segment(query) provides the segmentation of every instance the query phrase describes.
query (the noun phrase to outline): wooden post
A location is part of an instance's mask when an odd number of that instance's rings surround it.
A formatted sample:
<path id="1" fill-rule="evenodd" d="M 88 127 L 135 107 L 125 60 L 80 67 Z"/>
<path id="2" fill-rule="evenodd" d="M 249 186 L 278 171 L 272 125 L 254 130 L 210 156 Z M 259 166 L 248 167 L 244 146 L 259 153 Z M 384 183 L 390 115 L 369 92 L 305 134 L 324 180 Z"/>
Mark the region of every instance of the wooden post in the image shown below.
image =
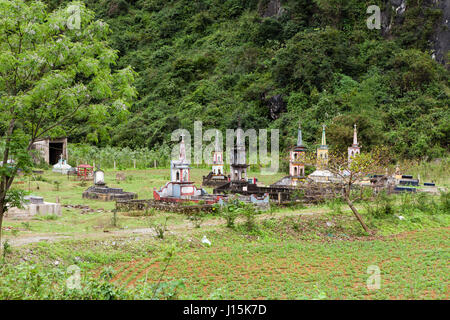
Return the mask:
<path id="1" fill-rule="evenodd" d="M 157 163 L 155 159 L 154 161 L 154 168 L 158 167 L 157 166 Z"/>
<path id="2" fill-rule="evenodd" d="M 116 169 L 116 160 L 114 160 L 113 165 L 115 171 Z"/>
<path id="3" fill-rule="evenodd" d="M 133 159 L 133 164 L 135 170 L 136 168 L 136 161 L 137 160 Z"/>
<path id="4" fill-rule="evenodd" d="M 281 192 L 278 192 L 278 204 L 281 205 Z"/>

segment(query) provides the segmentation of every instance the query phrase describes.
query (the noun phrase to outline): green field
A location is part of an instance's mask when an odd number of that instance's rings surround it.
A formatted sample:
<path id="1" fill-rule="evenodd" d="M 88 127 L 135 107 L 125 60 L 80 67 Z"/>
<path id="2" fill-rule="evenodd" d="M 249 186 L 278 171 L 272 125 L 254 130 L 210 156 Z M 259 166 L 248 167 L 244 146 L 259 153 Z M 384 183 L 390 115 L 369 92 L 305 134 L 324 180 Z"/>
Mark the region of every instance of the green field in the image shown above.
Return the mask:
<path id="1" fill-rule="evenodd" d="M 5 299 L 235 299 L 448 299 L 449 291 L 448 263 L 449 257 L 449 196 L 407 195 L 376 199 L 372 202 L 358 202 L 357 206 L 374 234 L 366 235 L 346 206 L 336 201 L 320 205 L 273 209 L 256 215 L 254 224 L 249 227 L 244 217 L 238 217 L 234 228 L 228 228 L 221 216 L 206 214 L 197 225 L 188 217 L 175 213 L 147 212 L 118 212 L 116 223 L 112 221 L 114 203 L 82 199 L 81 194 L 91 183 L 84 186 L 63 176 L 46 171 L 38 181 L 28 182 L 28 178 L 19 179 L 14 187 L 29 188 L 31 193 L 44 196 L 46 201 L 55 201 L 58 196 L 61 203 L 67 205 L 87 204 L 92 210 L 65 208 L 61 217 L 36 218 L 25 221 L 5 219 L 3 235 L 8 241 L 0 269 L 0 298 Z M 168 169 L 124 170 L 127 180 L 119 183 L 115 181 L 115 172 L 106 172 L 106 184 L 138 193 L 140 199 L 151 197 L 153 187 L 161 187 L 168 178 Z M 67 268 L 77 264 L 82 274 L 81 290 L 66 288 L 66 280 L 71 274 Z M 367 285 L 369 265 L 380 269 L 380 289 L 369 290 Z M 192 169 L 192 178 L 198 185 L 208 169 Z M 155 236 L 155 226 L 162 225 L 167 218 L 167 228 L 162 239 Z M 261 182 L 272 183 L 283 175 L 262 177 L 256 173 Z M 211 246 L 201 243 L 204 235 L 212 242 Z M 54 180 L 62 181 L 57 191 Z"/>

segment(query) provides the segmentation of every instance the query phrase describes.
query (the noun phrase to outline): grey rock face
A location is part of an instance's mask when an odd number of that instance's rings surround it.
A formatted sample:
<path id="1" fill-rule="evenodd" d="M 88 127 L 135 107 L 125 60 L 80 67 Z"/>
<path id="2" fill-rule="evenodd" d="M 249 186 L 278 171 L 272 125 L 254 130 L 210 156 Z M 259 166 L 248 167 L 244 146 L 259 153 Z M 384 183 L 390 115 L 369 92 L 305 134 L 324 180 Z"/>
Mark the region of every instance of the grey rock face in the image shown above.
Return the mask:
<path id="1" fill-rule="evenodd" d="M 258 10 L 261 16 L 264 17 L 272 17 L 276 16 L 277 17 L 281 15 L 283 11 L 282 7 L 281 6 L 281 0 L 261 0 L 258 6 Z"/>
<path id="2" fill-rule="evenodd" d="M 438 8 L 442 10 L 443 15 L 442 20 L 435 33 L 432 40 L 433 44 L 433 49 L 436 61 L 444 64 L 448 62 L 446 56 L 450 49 L 450 1 L 447 0 L 441 1 L 434 0 Z"/>
<path id="3" fill-rule="evenodd" d="M 437 25 L 434 33 L 430 39 L 430 48 L 432 52 L 432 57 L 438 62 L 445 65 L 446 63 L 446 56 L 450 48 L 450 1 L 446 0 L 426 0 L 421 4 L 425 8 L 430 7 L 442 10 L 442 17 Z M 406 13 L 408 9 L 408 0 L 386 0 L 387 5 L 385 9 L 382 13 L 382 33 L 386 38 L 390 38 L 392 29 L 397 25 L 401 25 L 404 21 Z"/>
<path id="4" fill-rule="evenodd" d="M 287 104 L 284 100 L 282 96 L 283 95 L 277 94 L 279 95 L 272 96 L 271 98 L 267 99 L 267 102 L 269 109 L 270 116 L 272 120 L 278 119 L 281 113 L 287 111 Z"/>
<path id="5" fill-rule="evenodd" d="M 404 14 L 406 10 L 406 0 L 388 0 L 386 8 L 382 13 L 381 17 L 382 19 L 382 34 L 386 37 L 390 37 L 390 33 L 393 25 L 398 25 L 404 22 Z"/>

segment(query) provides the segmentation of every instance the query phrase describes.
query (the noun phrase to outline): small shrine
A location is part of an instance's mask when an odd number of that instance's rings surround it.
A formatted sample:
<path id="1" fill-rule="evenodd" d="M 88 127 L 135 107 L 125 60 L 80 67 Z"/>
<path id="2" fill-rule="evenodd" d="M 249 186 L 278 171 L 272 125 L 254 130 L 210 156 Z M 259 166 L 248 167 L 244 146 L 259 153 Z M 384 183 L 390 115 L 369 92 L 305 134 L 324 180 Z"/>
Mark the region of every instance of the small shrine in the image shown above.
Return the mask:
<path id="1" fill-rule="evenodd" d="M 231 181 L 247 181 L 247 169 L 249 165 L 246 164 L 246 160 L 245 141 L 243 135 L 243 131 L 239 123 L 237 130 L 236 139 L 236 143 L 231 151 L 230 158 L 231 161 L 230 168 L 231 175 L 230 176 Z"/>
<path id="2" fill-rule="evenodd" d="M 88 164 L 79 164 L 76 168 L 77 179 L 80 180 L 89 180 L 93 179 L 93 177 L 94 167 Z"/>
<path id="3" fill-rule="evenodd" d="M 396 185 L 405 186 L 419 186 L 420 179 L 415 179 L 414 178 L 412 175 L 406 175 L 402 174 L 398 165 L 397 165 L 395 170 L 394 177 Z"/>
<path id="4" fill-rule="evenodd" d="M 352 146 L 348 147 L 348 163 L 351 163 L 353 157 L 356 155 L 360 154 L 360 148 L 358 143 L 357 134 L 356 124 L 354 124 L 354 125 L 353 143 Z"/>
<path id="5" fill-rule="evenodd" d="M 289 175 L 276 182 L 271 186 L 297 186 L 301 181 L 305 179 L 305 170 L 306 152 L 306 148 L 303 143 L 301 126 L 299 125 L 297 136 L 297 144 L 291 150 L 289 154 Z"/>
<path id="6" fill-rule="evenodd" d="M 215 187 L 227 183 L 230 177 L 225 175 L 224 168 L 223 153 L 220 147 L 218 136 L 218 132 L 216 135 L 215 148 L 213 153 L 212 170 L 207 176 L 203 176 L 203 181 L 202 186 L 211 186 Z"/>
<path id="7" fill-rule="evenodd" d="M 83 198 L 99 200 L 103 201 L 124 200 L 129 200 L 137 198 L 137 194 L 132 192 L 126 192 L 122 190 L 124 189 L 118 188 L 111 188 L 105 185 L 105 178 L 104 171 L 98 168 L 93 174 L 94 186 L 89 187 L 86 191 L 83 192 L 82 196 Z"/>
<path id="8" fill-rule="evenodd" d="M 158 190 L 154 187 L 153 195 L 155 200 L 170 202 L 177 202 L 190 201 L 195 202 L 204 201 L 206 204 L 215 203 L 219 200 L 219 197 L 209 195 L 204 189 L 200 189 L 195 186 L 193 182 L 190 181 L 190 163 L 186 158 L 186 151 L 184 139 L 183 135 L 180 145 L 179 160 L 172 160 L 170 164 L 170 176 L 171 180 Z"/>
<path id="9" fill-rule="evenodd" d="M 289 164 L 290 162 L 289 170 L 290 176 L 296 179 L 303 178 L 305 175 L 305 164 L 306 148 L 303 144 L 301 127 L 299 125 L 297 139 L 297 144 L 290 152 L 290 157 Z"/>
<path id="10" fill-rule="evenodd" d="M 326 143 L 326 134 L 325 130 L 326 126 L 324 125 L 321 127 L 323 128 L 322 132 L 321 145 L 317 149 L 317 163 L 316 165 L 317 169 L 307 177 L 315 182 L 322 183 L 330 183 L 334 176 L 330 171 L 326 169 L 328 164 L 328 146 Z"/>
<path id="11" fill-rule="evenodd" d="M 63 159 L 63 155 L 61 153 L 58 163 L 54 165 L 52 171 L 57 173 L 66 174 L 73 168 L 71 166 L 67 164 L 67 160 Z"/>
<path id="12" fill-rule="evenodd" d="M 323 169 L 327 167 L 328 163 L 328 147 L 326 143 L 326 134 L 325 130 L 326 126 L 324 124 L 323 126 L 321 144 L 318 148 L 317 151 L 317 168 L 319 169 Z"/>

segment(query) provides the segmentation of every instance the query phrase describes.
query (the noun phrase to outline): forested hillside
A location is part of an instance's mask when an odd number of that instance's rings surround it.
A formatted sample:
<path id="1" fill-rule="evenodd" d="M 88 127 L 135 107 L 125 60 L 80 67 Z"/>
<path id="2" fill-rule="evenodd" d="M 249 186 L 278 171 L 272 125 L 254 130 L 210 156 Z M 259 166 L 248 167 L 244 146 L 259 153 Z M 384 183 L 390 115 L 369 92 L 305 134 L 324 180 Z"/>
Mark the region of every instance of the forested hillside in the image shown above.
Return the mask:
<path id="1" fill-rule="evenodd" d="M 331 147 L 346 147 L 351 143 L 353 123 L 357 123 L 363 149 L 377 145 L 389 145 L 402 158 L 439 157 L 449 151 L 450 111 L 449 73 L 441 53 L 440 63 L 433 59 L 433 38 L 449 37 L 448 30 L 442 27 L 444 9 L 433 6 L 434 1 L 293 0 L 289 1 L 269 0 L 142 0 L 136 1 L 114 0 L 88 1 L 87 5 L 103 20 L 109 24 L 112 32 L 110 36 L 111 45 L 119 51 L 119 68 L 130 65 L 138 72 L 136 85 L 139 95 L 127 116 L 91 111 L 66 126 L 71 142 L 86 142 L 100 146 L 108 145 L 155 148 L 170 141 L 170 133 L 177 128 L 192 129 L 194 120 L 203 121 L 203 128 L 235 128 L 239 115 L 245 128 L 279 128 L 283 137 L 281 141 L 284 150 L 295 141 L 295 130 L 300 119 L 308 147 L 313 148 L 319 141 L 322 122 L 327 124 L 327 139 Z M 367 6 L 378 4 L 383 10 L 383 30 L 369 30 L 366 25 Z M 49 7 L 54 8 L 66 1 L 48 0 Z"/>

